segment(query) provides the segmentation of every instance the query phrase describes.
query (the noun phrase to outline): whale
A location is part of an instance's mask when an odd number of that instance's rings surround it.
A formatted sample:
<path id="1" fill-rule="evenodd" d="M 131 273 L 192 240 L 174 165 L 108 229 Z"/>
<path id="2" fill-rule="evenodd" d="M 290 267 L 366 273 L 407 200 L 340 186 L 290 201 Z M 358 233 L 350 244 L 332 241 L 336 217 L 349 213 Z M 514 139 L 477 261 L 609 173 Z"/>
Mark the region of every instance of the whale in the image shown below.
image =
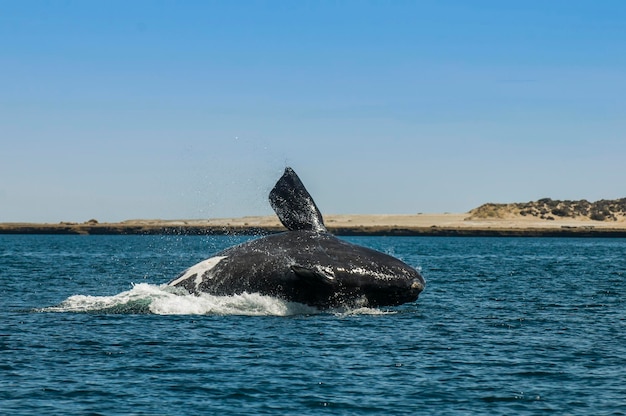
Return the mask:
<path id="1" fill-rule="evenodd" d="M 327 230 L 321 213 L 311 196 L 294 170 L 288 166 L 269 194 L 270 205 L 287 231 L 254 239 L 226 249 L 188 268 L 166 284 L 196 295 L 207 294 L 221 296 L 256 293 L 321 308 L 348 306 L 372 307 L 393 306 L 416 301 L 425 287 L 425 280 L 419 272 L 399 259 L 376 250 L 350 243 L 335 236 Z"/>

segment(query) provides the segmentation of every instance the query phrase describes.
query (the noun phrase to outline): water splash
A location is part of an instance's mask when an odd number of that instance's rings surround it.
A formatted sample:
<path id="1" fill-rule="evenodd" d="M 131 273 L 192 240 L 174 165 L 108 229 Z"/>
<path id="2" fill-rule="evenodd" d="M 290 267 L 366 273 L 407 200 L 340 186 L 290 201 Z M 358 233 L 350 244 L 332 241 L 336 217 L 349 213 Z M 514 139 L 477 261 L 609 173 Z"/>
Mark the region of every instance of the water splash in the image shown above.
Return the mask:
<path id="1" fill-rule="evenodd" d="M 155 285 L 142 283 L 133 285 L 132 289 L 112 296 L 99 296 L 77 295 L 70 296 L 59 305 L 36 310 L 40 312 L 108 313 L 130 314 L 183 315 L 234 315 L 257 316 L 280 316 L 309 315 L 325 313 L 330 313 L 343 316 L 358 315 L 376 315 L 388 313 L 384 311 L 364 307 L 323 310 L 296 302 L 290 302 L 280 299 L 255 293 L 248 293 L 226 296 L 217 296 L 206 294 L 192 295 L 181 289 L 165 285 Z"/>

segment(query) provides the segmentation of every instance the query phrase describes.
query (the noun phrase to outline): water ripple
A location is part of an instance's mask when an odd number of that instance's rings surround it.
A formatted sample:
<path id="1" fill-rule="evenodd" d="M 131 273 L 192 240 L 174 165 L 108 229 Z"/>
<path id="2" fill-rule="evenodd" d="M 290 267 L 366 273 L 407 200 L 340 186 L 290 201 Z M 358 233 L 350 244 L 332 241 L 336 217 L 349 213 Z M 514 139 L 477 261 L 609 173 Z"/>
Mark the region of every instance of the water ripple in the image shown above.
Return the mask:
<path id="1" fill-rule="evenodd" d="M 252 294 L 229 297 L 191 296 L 172 292 L 160 285 L 181 269 L 233 243 L 232 239 L 210 237 L 0 236 L 1 311 L 0 328 L 0 406 L 5 414 L 208 414 L 215 413 L 286 414 L 521 414 L 626 414 L 626 297 L 626 241 L 589 239 L 355 238 L 356 242 L 392 253 L 421 268 L 429 284 L 417 302 L 394 308 L 323 311 Z"/>

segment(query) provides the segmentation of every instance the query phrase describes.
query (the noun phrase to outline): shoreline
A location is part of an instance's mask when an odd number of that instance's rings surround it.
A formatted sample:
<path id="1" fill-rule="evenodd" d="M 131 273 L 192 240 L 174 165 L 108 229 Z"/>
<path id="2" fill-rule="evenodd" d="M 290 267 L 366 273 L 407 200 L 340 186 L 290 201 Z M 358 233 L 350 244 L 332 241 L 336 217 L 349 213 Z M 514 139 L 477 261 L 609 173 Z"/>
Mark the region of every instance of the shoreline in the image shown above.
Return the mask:
<path id="1" fill-rule="evenodd" d="M 497 237 L 609 237 L 626 238 L 626 221 L 595 221 L 586 219 L 560 218 L 556 220 L 544 220 L 524 217 L 501 219 L 471 219 L 469 214 L 445 214 L 388 215 L 325 215 L 325 224 L 331 233 L 342 236 L 436 236 Z M 93 220 L 83 223 L 63 222 L 55 224 L 47 223 L 0 223 L 0 234 L 34 234 L 83 235 L 265 235 L 286 231 L 276 216 L 259 216 L 257 217 L 225 218 L 202 220 L 130 220 L 113 223 L 99 223 Z"/>

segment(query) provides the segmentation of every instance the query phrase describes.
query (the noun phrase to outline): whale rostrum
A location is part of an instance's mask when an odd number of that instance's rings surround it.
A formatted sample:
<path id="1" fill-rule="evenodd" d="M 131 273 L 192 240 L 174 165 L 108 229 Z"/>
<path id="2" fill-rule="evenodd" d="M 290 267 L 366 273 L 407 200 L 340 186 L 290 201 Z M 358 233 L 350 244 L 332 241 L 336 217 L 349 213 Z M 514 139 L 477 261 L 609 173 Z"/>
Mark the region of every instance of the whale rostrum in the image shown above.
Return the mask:
<path id="1" fill-rule="evenodd" d="M 270 204 L 288 231 L 252 240 L 226 249 L 191 267 L 167 284 L 183 288 L 194 294 L 231 295 L 245 293 L 258 293 L 322 308 L 356 305 L 376 307 L 397 305 L 415 301 L 425 286 L 425 280 L 417 270 L 398 259 L 378 251 L 356 245 L 340 239 L 329 233 L 324 225 L 323 217 L 313 199 L 293 169 L 288 167 L 269 194 Z"/>

